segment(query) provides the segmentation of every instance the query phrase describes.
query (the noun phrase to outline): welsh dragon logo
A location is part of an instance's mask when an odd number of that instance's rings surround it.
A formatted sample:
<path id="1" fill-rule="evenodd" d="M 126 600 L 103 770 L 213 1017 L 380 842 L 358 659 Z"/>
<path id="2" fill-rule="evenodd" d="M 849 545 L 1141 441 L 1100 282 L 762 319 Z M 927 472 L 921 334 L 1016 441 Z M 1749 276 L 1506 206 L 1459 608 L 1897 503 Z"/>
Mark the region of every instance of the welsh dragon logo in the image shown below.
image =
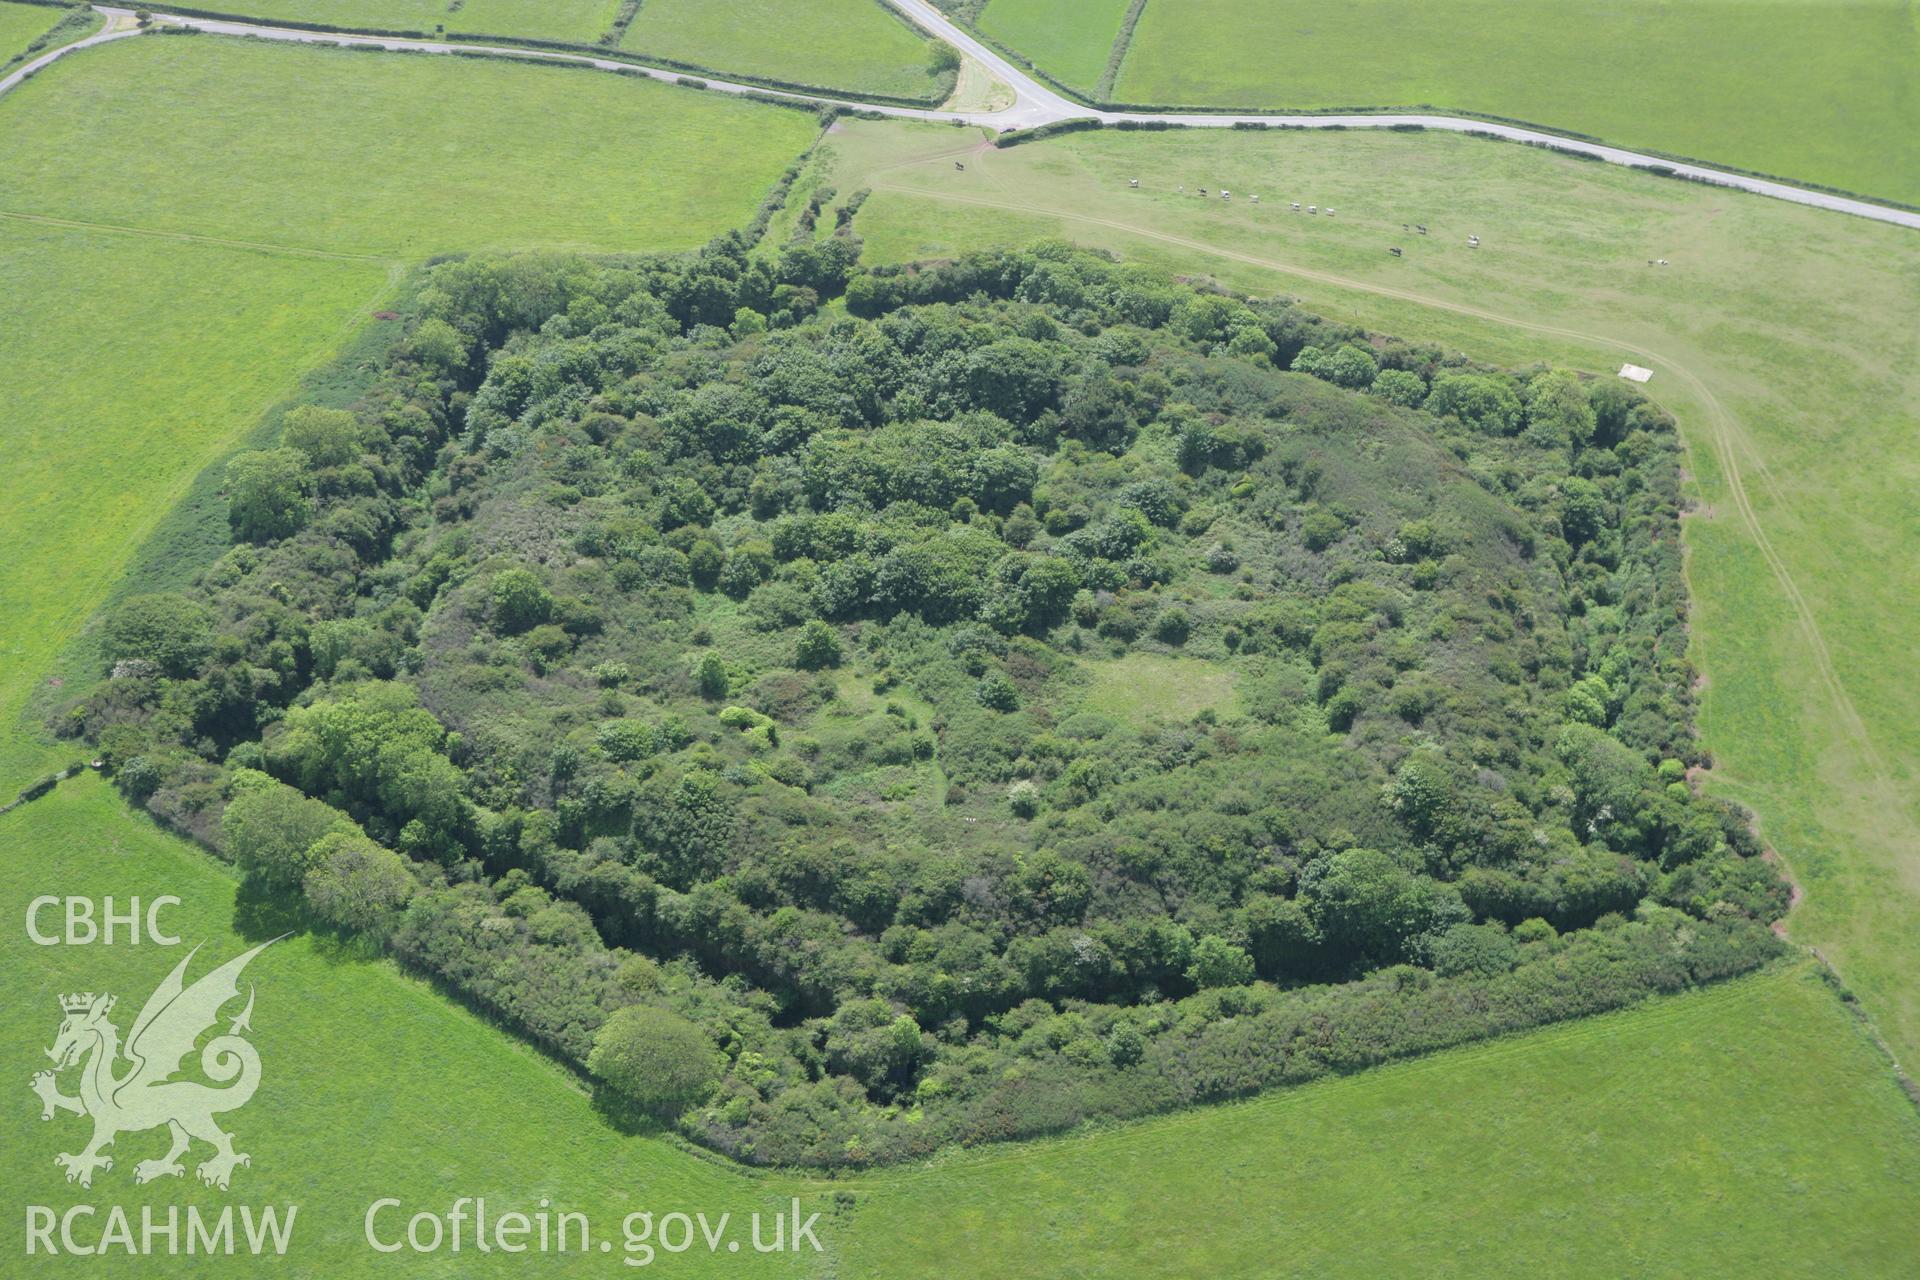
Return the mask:
<path id="1" fill-rule="evenodd" d="M 109 1017 L 117 1002 L 113 995 L 88 993 L 60 997 L 64 1017 L 54 1046 L 46 1051 L 55 1068 L 33 1075 L 30 1086 L 43 1102 L 42 1120 L 51 1120 L 59 1110 L 93 1118 L 93 1137 L 80 1154 L 58 1154 L 54 1162 L 65 1169 L 67 1180 L 89 1188 L 96 1170 L 110 1171 L 114 1161 L 100 1152 L 122 1134 L 166 1126 L 171 1134 L 171 1147 L 162 1158 L 139 1161 L 133 1172 L 137 1183 L 184 1173 L 180 1158 L 196 1139 L 214 1147 L 214 1154 L 196 1167 L 200 1180 L 225 1191 L 236 1165 L 251 1165 L 250 1156 L 234 1150 L 232 1135 L 222 1130 L 213 1117 L 240 1108 L 254 1095 L 262 1071 L 257 1051 L 241 1034 L 249 1030 L 254 994 L 250 985 L 245 1008 L 199 1052 L 203 1075 L 226 1088 L 214 1088 L 193 1080 L 173 1079 L 203 1033 L 215 1025 L 222 1007 L 239 996 L 238 975 L 271 941 L 248 951 L 186 986 L 182 980 L 197 947 L 175 967 L 143 1005 L 122 1047 L 118 1029 Z M 80 1063 L 78 1097 L 61 1094 L 55 1075 Z"/>

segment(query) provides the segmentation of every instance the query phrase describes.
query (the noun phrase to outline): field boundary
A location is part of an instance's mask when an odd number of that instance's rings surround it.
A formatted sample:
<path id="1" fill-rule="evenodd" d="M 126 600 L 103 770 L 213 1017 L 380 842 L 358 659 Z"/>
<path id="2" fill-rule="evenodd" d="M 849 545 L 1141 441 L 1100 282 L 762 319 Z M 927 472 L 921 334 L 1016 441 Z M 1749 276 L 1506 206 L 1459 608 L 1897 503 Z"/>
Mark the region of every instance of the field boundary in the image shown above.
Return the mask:
<path id="1" fill-rule="evenodd" d="M 1122 19 L 1110 50 L 1108 60 L 1095 89 L 1099 99 L 1104 101 L 1111 95 L 1125 59 L 1129 51 L 1136 27 L 1149 0 L 1133 0 Z"/>
<path id="2" fill-rule="evenodd" d="M 46 50 L 20 64 L 9 62 L 0 68 L 0 99 L 10 93 L 60 59 L 78 50 L 134 36 L 139 33 L 132 29 L 113 30 L 109 24 L 93 33 Z"/>
<path id="3" fill-rule="evenodd" d="M 11 52 L 0 50 L 0 75 L 8 75 L 17 68 L 44 53 L 55 53 L 90 34 L 100 21 L 100 16 L 90 5 L 63 3 L 59 0 L 9 0 L 9 2 L 63 12 L 61 16 L 20 48 Z M 63 41 L 58 37 L 69 28 L 73 33 Z"/>
<path id="4" fill-rule="evenodd" d="M 1920 228 L 1920 209 L 1678 160 L 1669 165 L 1659 156 L 1490 121 L 1478 129 L 1473 117 L 1304 114 L 1292 117 L 1091 113 L 1077 116 L 1072 103 L 1045 90 L 961 27 L 935 12 L 925 30 L 961 41 L 957 48 L 987 62 L 989 70 L 1012 81 L 1017 105 L 993 112 L 956 112 L 896 106 L 819 91 L 769 89 L 744 81 L 696 78 L 627 58 L 609 58 L 571 46 L 479 45 L 471 37 L 450 43 L 299 28 L 285 28 L 225 19 L 207 19 L 219 26 L 198 26 L 195 19 L 174 15 L 158 30 L 162 33 L 200 33 L 341 47 L 549 62 L 644 76 L 652 79 L 807 109 L 980 126 L 1008 136 L 1025 128 L 1031 134 L 1065 127 L 1299 129 L 1376 128 L 1413 131 L 1429 129 L 1488 136 L 1575 153 L 1604 162 L 1911 228 Z M 138 32 L 125 30 L 99 34 L 57 49 L 0 81 L 2 93 L 71 50 Z M 132 11 L 102 4 L 97 10 L 110 16 L 131 16 Z"/>
<path id="5" fill-rule="evenodd" d="M 925 45 L 941 38 L 928 32 L 918 26 L 902 11 L 886 0 L 873 0 L 871 1 L 884 11 L 894 20 L 899 23 Z"/>
<path id="6" fill-rule="evenodd" d="M 610 27 L 599 39 L 599 44 L 608 48 L 618 48 L 626 33 L 640 10 L 643 0 L 623 0 Z"/>
<path id="7" fill-rule="evenodd" d="M 1386 105 L 1382 104 L 1293 108 L 1268 104 L 1250 107 L 1131 102 L 1103 96 L 1101 91 L 1110 92 L 1126 53 L 1116 39 L 1115 54 L 1093 96 L 1060 80 L 1026 56 L 970 24 L 948 14 L 948 20 L 980 42 L 1072 102 L 1102 113 L 1129 113 L 1162 116 L 1206 116 L 1237 120 L 1259 117 L 1291 117 L 1428 114 L 1513 127 L 1634 153 L 1647 157 L 1828 194 L 1906 212 L 1920 212 L 1920 205 L 1809 180 L 1756 170 L 1653 147 L 1631 147 L 1573 129 L 1515 117 L 1431 104 Z M 1132 24 L 1137 21 L 1148 0 L 1137 0 L 1122 25 L 1130 49 Z"/>
<path id="8" fill-rule="evenodd" d="M 1630 147 L 1575 130 L 1514 117 L 1429 104 L 1397 106 L 1377 105 L 1289 109 L 1265 107 L 1251 109 L 1132 104 L 1116 102 L 1095 103 L 1103 111 L 1163 115 L 1202 115 L 1238 118 L 1257 116 L 1312 116 L 1432 114 L 1526 129 L 1574 141 L 1634 152 L 1647 157 L 1716 170 L 1731 175 L 1752 178 L 1834 195 L 1908 212 L 1920 212 L 1920 205 L 1816 182 L 1733 165 L 1651 147 Z"/>
<path id="9" fill-rule="evenodd" d="M 339 26 L 289 19 L 267 18 L 230 11 L 169 5 L 145 6 L 155 16 L 205 19 L 252 26 L 266 30 L 281 29 L 322 35 L 337 35 L 513 47 L 560 52 L 718 78 L 741 84 L 806 95 L 831 97 L 847 101 L 932 110 L 947 94 L 932 92 L 923 96 L 892 95 L 820 85 L 726 70 L 707 65 L 609 45 L 475 32 Z M 623 6 L 628 23 L 638 14 L 638 3 L 629 14 Z"/>
<path id="10" fill-rule="evenodd" d="M 1818 947 L 1808 945 L 1805 949 L 1817 963 L 1817 973 L 1869 1040 L 1884 1058 L 1901 1090 L 1916 1108 L 1920 1110 L 1920 1085 L 1906 1071 L 1898 1056 L 1832 963 Z"/>

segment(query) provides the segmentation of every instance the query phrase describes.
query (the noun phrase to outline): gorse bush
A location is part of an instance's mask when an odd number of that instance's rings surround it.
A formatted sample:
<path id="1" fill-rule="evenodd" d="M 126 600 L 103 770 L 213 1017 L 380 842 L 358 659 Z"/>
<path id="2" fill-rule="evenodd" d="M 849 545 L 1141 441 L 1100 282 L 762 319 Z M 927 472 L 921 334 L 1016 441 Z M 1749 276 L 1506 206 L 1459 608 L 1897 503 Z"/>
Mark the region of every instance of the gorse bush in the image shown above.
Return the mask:
<path id="1" fill-rule="evenodd" d="M 1785 898 L 1739 814 L 1680 783 L 1694 747 L 1672 423 L 1634 393 L 1557 370 L 1509 374 L 1053 245 L 861 274 L 851 238 L 764 255 L 734 236 L 685 257 L 601 262 L 538 255 L 446 261 L 425 275 L 410 327 L 358 407 L 289 414 L 284 445 L 233 464 L 234 547 L 181 592 L 126 600 L 101 628 L 109 669 L 61 713 L 59 728 L 98 742 L 133 800 L 207 841 L 334 927 L 364 931 L 704 1143 L 756 1163 L 859 1164 L 1224 1097 L 1607 1007 L 1754 966 Z M 842 290 L 852 315 L 814 316 Z"/>

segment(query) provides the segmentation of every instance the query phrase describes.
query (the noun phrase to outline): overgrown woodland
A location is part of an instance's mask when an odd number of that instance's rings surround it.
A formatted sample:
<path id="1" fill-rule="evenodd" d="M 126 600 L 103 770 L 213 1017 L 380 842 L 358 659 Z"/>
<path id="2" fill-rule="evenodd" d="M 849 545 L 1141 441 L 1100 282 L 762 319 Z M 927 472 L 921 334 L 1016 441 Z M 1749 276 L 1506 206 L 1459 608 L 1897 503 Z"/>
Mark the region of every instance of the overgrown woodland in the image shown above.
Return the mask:
<path id="1" fill-rule="evenodd" d="M 304 909 L 315 926 L 364 933 L 700 1142 L 754 1163 L 851 1166 L 1218 1099 L 1614 1006 L 1761 964 L 1786 897 L 1737 812 L 1695 794 L 1677 446 L 1670 419 L 1625 386 L 1550 369 L 1498 371 L 1053 245 L 907 269 L 857 270 L 858 241 L 842 236 L 768 255 L 735 236 L 685 258 L 615 261 L 525 255 L 448 261 L 425 273 L 405 330 L 355 409 L 293 409 L 277 447 L 237 456 L 225 472 L 234 543 L 183 591 L 126 598 L 99 622 L 103 679 L 60 713 L 59 730 L 95 743 L 126 794 Z"/>

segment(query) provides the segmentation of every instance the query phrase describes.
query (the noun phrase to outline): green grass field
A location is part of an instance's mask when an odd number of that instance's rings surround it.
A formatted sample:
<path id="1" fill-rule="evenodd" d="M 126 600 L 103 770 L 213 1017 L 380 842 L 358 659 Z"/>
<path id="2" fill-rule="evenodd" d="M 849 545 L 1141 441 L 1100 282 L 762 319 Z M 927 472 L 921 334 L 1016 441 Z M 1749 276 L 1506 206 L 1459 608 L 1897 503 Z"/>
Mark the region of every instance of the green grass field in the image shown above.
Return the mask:
<path id="1" fill-rule="evenodd" d="M 885 1277 L 939 1274 L 945 1261 L 965 1255 L 994 1277 L 1275 1276 L 1894 1276 L 1911 1268 L 1911 1217 L 1920 1199 L 1920 1124 L 1856 1026 L 1806 968 L 1781 970 L 1638 1009 L 1100 1135 L 968 1155 L 868 1185 L 846 1247 L 849 1275 Z"/>
<path id="2" fill-rule="evenodd" d="M 604 250 L 685 249 L 747 219 L 783 166 L 808 145 L 817 127 L 806 114 L 609 75 L 447 59 L 342 52 L 197 37 L 129 40 L 72 55 L 0 102 L 0 292 L 0 390 L 10 407 L 0 433 L 11 462 L 0 474 L 10 553 L 0 565 L 0 599 L 37 601 L 0 619 L 0 723 L 12 728 L 61 647 L 94 610 L 137 547 L 197 473 L 249 430 L 262 412 L 366 321 L 400 263 L 447 251 L 509 246 Z M 0 736 L 0 791 L 63 757 L 30 733 Z M 283 91 L 290 81 L 328 87 L 298 98 Z"/>
<path id="3" fill-rule="evenodd" d="M 1154 718 L 1184 723 L 1203 710 L 1212 709 L 1224 715 L 1236 710 L 1234 670 L 1217 663 L 1168 655 L 1136 652 L 1116 660 L 1088 662 L 1083 669 L 1089 680 L 1082 704 L 1085 709 L 1135 723 Z"/>
<path id="4" fill-rule="evenodd" d="M 1112 45 L 1132 0 L 991 0 L 976 22 L 980 31 L 1005 47 L 1018 52 L 1051 77 L 1084 94 L 1092 95 L 1106 69 Z"/>
<path id="5" fill-rule="evenodd" d="M 612 26 L 621 0 L 465 0 L 456 8 L 444 0 L 211 0 L 190 7 L 267 20 L 289 20 L 338 28 L 414 31 L 432 33 L 442 25 L 448 32 L 533 38 L 591 44 Z"/>
<path id="6" fill-rule="evenodd" d="M 21 88 L 0 115 L 0 210 L 324 250 L 418 260 L 439 252 L 493 248 L 684 249 L 748 220 L 779 172 L 818 132 L 809 114 L 607 73 L 451 58 L 311 48 L 199 37 L 135 39 L 77 53 Z M 324 84 L 327 91 L 289 95 L 288 82 Z"/>
<path id="7" fill-rule="evenodd" d="M 1920 805 L 1920 681 L 1904 658 L 1920 562 L 1911 425 L 1920 409 L 1920 246 L 1897 228 L 1468 137 L 1379 133 L 1082 134 L 975 156 L 963 173 L 952 168 L 953 130 L 852 125 L 834 138 L 839 187 L 874 186 L 856 222 L 872 258 L 901 260 L 1056 234 L 1257 292 L 1292 292 L 1320 311 L 1509 364 L 1548 359 L 1609 372 L 1626 359 L 1657 369 L 1648 390 L 1679 415 L 1702 513 L 1689 520 L 1696 661 L 1707 675 L 1701 730 L 1719 766 L 1708 784 L 1753 806 L 1809 893 L 1793 922 L 1794 937 L 1823 947 L 1906 1058 L 1920 1052 Z M 1263 194 L 1261 207 L 1175 194 L 1180 184 Z M 1289 214 L 1291 199 L 1338 207 L 1337 220 Z M 1425 239 L 1400 229 L 1415 220 L 1434 229 Z"/>
<path id="8" fill-rule="evenodd" d="M 0 0 L 0 68 L 5 66 L 24 52 L 28 44 L 45 33 L 65 16 L 63 11 L 42 6 L 7 2 Z"/>
<path id="9" fill-rule="evenodd" d="M 298 1275 L 522 1273 L 524 1258 L 374 1258 L 360 1241 L 360 1214 L 377 1195 L 440 1210 L 457 1194 L 583 1209 L 605 1231 L 629 1208 L 746 1212 L 850 1189 L 855 1208 L 823 1220 L 817 1275 L 900 1277 L 966 1261 L 977 1274 L 1907 1275 L 1920 1193 L 1920 1130 L 1885 1066 L 1834 999 L 1801 969 L 1225 1108 L 828 1184 L 749 1178 L 652 1137 L 620 1137 L 598 1121 L 572 1077 L 389 965 L 296 937 L 255 962 L 266 1084 L 233 1125 L 256 1158 L 225 1198 L 188 1182 L 131 1190 L 130 1161 L 158 1152 L 136 1138 L 91 1193 L 60 1183 L 51 1153 L 75 1148 L 76 1120 L 43 1125 L 24 1083 L 57 1025 L 59 991 L 109 987 L 136 1003 L 172 958 L 155 948 L 31 948 L 18 936 L 1 952 L 17 1084 L 4 1185 L 11 1204 L 300 1202 Z M 1910 425 L 1920 398 L 1920 253 L 1895 229 L 1462 138 L 1388 135 L 1083 135 L 980 157 L 960 174 L 943 155 L 976 139 L 949 129 L 854 123 L 835 136 L 837 186 L 876 188 L 858 220 L 872 257 L 901 257 L 1057 232 L 1254 289 L 1295 291 L 1323 310 L 1504 361 L 1553 359 L 1611 368 L 1628 344 L 1659 372 L 1649 390 L 1680 413 L 1707 513 L 1691 523 L 1698 651 L 1710 676 L 1703 727 L 1723 766 L 1713 784 L 1756 804 L 1811 893 L 1793 929 L 1829 952 L 1903 1051 L 1920 1042 L 1920 868 L 1915 867 L 1920 685 L 1902 663 L 1916 560 Z M 0 327 L 0 395 L 59 382 L 4 422 L 10 460 L 53 438 L 59 467 L 0 497 L 10 542 L 64 555 L 0 586 L 0 598 L 32 600 L 0 622 L 0 711 L 42 677 L 38 659 L 64 641 L 204 455 L 215 456 L 358 324 L 395 261 L 474 244 L 686 245 L 737 221 L 812 132 L 806 117 L 579 73 L 189 40 L 139 40 L 79 55 L 0 104 L 0 213 L 9 310 Z M 182 931 L 223 958 L 239 949 L 232 877 L 85 778 L 1 819 L 3 909 L 18 922 L 36 893 L 180 895 Z M 1181 181 L 1340 205 L 1336 224 L 1174 196 Z M 1846 697 L 1834 700 L 1756 529 L 1809 607 Z M 160 1258 L 138 1274 L 246 1274 L 249 1263 Z M 767 1259 L 695 1252 L 671 1266 L 743 1274 Z M 711 179 L 703 146 L 739 146 L 737 192 Z M 724 140 L 681 104 L 757 112 Z M 621 151 L 599 152 L 622 94 L 639 95 Z M 552 1273 L 611 1274 L 619 1255 L 546 1260 Z M 341 85 L 341 93 L 275 101 L 274 79 Z M 1384 254 L 1412 218 L 1436 228 L 1401 261 Z M 194 64 L 171 46 L 228 64 L 228 80 L 200 79 Z M 231 93 L 234 111 L 199 115 L 179 105 Z M 672 184 L 701 156 L 700 190 L 682 201 Z M 249 937 L 275 928 L 251 909 L 237 914 Z M 136 227 L 138 234 L 48 224 L 47 219 Z M 154 398 L 178 395 L 179 418 L 155 417 Z"/>
<path id="10" fill-rule="evenodd" d="M 1567 5 L 1544 0 L 1456 0 L 1438 5 L 1412 0 L 1300 0 L 1280 6 L 1257 0 L 1150 0 L 1136 30 L 1113 96 L 1123 101 L 1260 108 L 1431 107 L 1509 117 L 1632 145 L 1907 202 L 1920 202 L 1920 94 L 1920 38 L 1907 0 L 1712 0 L 1682 4 L 1637 0 Z"/>
<path id="11" fill-rule="evenodd" d="M 86 622 L 134 552 L 195 475 L 369 313 L 389 282 L 386 264 L 224 248 L 162 237 L 94 232 L 0 218 L 0 293 L 12 301 L 0 314 L 0 385 L 8 406 L 2 429 L 9 463 L 0 473 L 0 510 L 5 510 L 8 554 L 0 560 L 0 599 L 33 603 L 0 619 L 0 725 L 18 725 L 27 696 L 46 679 L 61 646 Z M 0 789 L 8 794 L 56 756 L 33 734 L 0 734 Z"/>
<path id="12" fill-rule="evenodd" d="M 1641 1008 L 1226 1106 L 1050 1142 L 995 1148 L 838 1182 L 748 1176 L 649 1136 L 620 1136 L 596 1116 L 574 1077 L 387 964 L 305 934 L 271 947 L 247 972 L 259 991 L 253 1024 L 264 1067 L 260 1094 L 227 1122 L 253 1160 L 226 1197 L 186 1180 L 133 1190 L 129 1166 L 160 1151 L 158 1135 L 127 1135 L 90 1193 L 64 1185 L 51 1155 L 77 1147 L 80 1123 L 67 1115 L 44 1125 L 24 1084 L 59 1023 L 58 993 L 108 989 L 121 997 L 120 1026 L 180 953 L 151 947 L 29 947 L 16 940 L 0 956 L 9 989 L 8 1036 L 19 1085 L 0 1193 L 11 1203 L 299 1204 L 293 1275 L 518 1275 L 529 1262 L 471 1253 L 376 1258 L 361 1241 L 361 1215 L 378 1196 L 442 1212 L 456 1195 L 486 1195 L 495 1212 L 548 1198 L 611 1234 L 628 1210 L 770 1213 L 796 1196 L 821 1218 L 822 1255 L 798 1259 L 693 1251 L 669 1259 L 675 1274 L 933 1275 L 960 1256 L 981 1276 L 1552 1274 L 1566 1276 L 1726 1274 L 1900 1276 L 1910 1261 L 1910 1221 L 1920 1206 L 1920 1123 L 1863 1034 L 1806 966 L 1793 966 Z M 183 898 L 163 921 L 215 963 L 280 930 L 268 907 L 239 901 L 229 872 L 130 813 L 101 782 L 87 777 L 0 821 L 12 847 L 33 851 L 0 866 L 0 907 L 18 921 L 37 893 Z M 250 1275 L 249 1259 L 150 1258 L 140 1275 Z M 541 1258 L 544 1274 L 610 1275 L 613 1258 L 579 1254 Z M 39 1259 L 51 1275 L 94 1270 L 97 1260 Z"/>
<path id="13" fill-rule="evenodd" d="M 937 86 L 927 70 L 926 42 L 875 0 L 646 0 L 627 31 L 621 48 L 638 56 L 654 55 L 730 73 L 847 90 L 918 98 L 930 95 Z"/>
<path id="14" fill-rule="evenodd" d="M 544 1196 L 557 1208 L 580 1210 L 618 1246 L 620 1221 L 630 1211 L 770 1212 L 798 1193 L 818 1207 L 819 1191 L 754 1178 L 651 1138 L 622 1136 L 597 1116 L 577 1078 L 383 961 L 368 960 L 307 934 L 271 946 L 246 972 L 258 990 L 253 1039 L 262 1058 L 262 1083 L 253 1101 L 224 1121 L 254 1163 L 237 1171 L 229 1194 L 201 1186 L 193 1176 L 135 1189 L 132 1165 L 165 1149 L 165 1134 L 128 1134 L 115 1145 L 115 1164 L 86 1191 L 65 1184 L 52 1156 L 86 1141 L 85 1123 L 67 1114 L 45 1123 L 26 1083 L 58 1029 L 60 993 L 111 990 L 123 1002 L 115 1017 L 124 1035 L 141 1002 L 191 945 L 205 945 L 190 978 L 281 931 L 271 912 L 236 905 L 236 882 L 226 870 L 129 813 L 109 787 L 89 777 L 4 820 L 9 846 L 33 853 L 0 866 L 0 899 L 18 931 L 31 898 L 48 891 L 125 901 L 173 893 L 184 901 L 161 918 L 184 942 L 177 951 L 152 946 L 33 947 L 15 932 L 0 963 L 11 991 L 5 1021 L 12 1077 L 0 1195 L 8 1205 L 102 1203 L 298 1205 L 295 1245 L 286 1260 L 299 1276 L 403 1274 L 445 1276 L 542 1274 L 609 1275 L 624 1272 L 619 1254 L 537 1258 L 446 1253 L 395 1260 L 373 1253 L 363 1241 L 361 1217 L 374 1199 L 397 1196 L 412 1211 L 445 1209 L 457 1195 L 486 1196 L 495 1208 L 533 1210 Z M 255 1259 L 142 1258 L 140 1276 L 251 1275 Z M 739 1258 L 708 1258 L 703 1249 L 671 1259 L 674 1272 L 735 1274 Z M 33 1269 L 68 1275 L 99 1269 L 100 1259 L 39 1258 Z M 808 1258 L 759 1258 L 753 1274 L 803 1274 Z"/>

